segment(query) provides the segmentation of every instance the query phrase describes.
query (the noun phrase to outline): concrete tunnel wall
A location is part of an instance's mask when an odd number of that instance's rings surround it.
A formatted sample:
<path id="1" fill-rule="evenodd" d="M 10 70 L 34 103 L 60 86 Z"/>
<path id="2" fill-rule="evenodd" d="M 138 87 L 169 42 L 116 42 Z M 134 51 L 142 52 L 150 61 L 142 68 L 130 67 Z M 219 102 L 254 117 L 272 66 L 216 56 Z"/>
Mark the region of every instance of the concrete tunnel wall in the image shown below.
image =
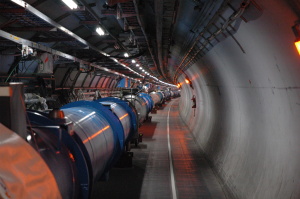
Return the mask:
<path id="1" fill-rule="evenodd" d="M 300 91 L 300 58 L 294 45 L 295 37 L 291 28 L 299 18 L 295 14 L 284 0 L 262 0 L 258 2 L 263 8 L 263 15 L 255 20 L 247 23 L 242 22 L 235 36 L 247 53 L 243 53 L 233 39 L 229 37 L 215 46 L 202 60 L 195 64 L 186 71 L 193 84 L 194 90 L 184 83 L 182 87 L 182 95 L 179 106 L 181 116 L 194 135 L 196 140 L 221 178 L 224 186 L 230 190 L 235 198 L 246 199 L 271 199 L 300 198 Z M 193 94 L 197 98 L 197 107 L 194 114 L 191 100 Z M 179 81 L 184 82 L 184 76 L 180 76 Z"/>

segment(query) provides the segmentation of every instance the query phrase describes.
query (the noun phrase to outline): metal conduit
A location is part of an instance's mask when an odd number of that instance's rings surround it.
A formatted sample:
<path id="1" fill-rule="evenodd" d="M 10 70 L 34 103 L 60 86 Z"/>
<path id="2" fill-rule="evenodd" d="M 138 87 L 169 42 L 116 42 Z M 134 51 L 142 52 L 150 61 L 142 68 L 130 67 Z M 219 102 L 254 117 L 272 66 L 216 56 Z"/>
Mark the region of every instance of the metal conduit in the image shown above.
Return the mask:
<path id="1" fill-rule="evenodd" d="M 156 68 L 157 69 L 158 69 L 157 64 L 155 60 L 155 58 L 149 44 L 149 41 L 144 29 L 142 26 L 141 20 L 140 17 L 138 10 L 138 8 L 136 0 L 133 0 L 134 5 L 137 16 L 136 16 L 138 20 L 138 22 L 143 33 L 148 47 L 149 52 Z"/>
<path id="2" fill-rule="evenodd" d="M 203 26 L 204 21 L 207 20 L 208 17 L 211 12 L 215 6 L 215 0 L 214 2 L 210 2 L 206 1 L 209 2 L 204 6 L 203 11 L 201 14 L 201 16 L 207 16 L 203 18 L 200 18 L 195 24 L 192 29 L 193 30 L 197 29 L 197 26 L 198 28 L 199 24 L 202 24 Z M 188 46 L 192 45 L 194 44 L 192 44 L 195 38 L 195 36 L 197 40 L 198 36 L 197 38 L 194 33 L 188 41 L 183 44 L 183 52 L 187 51 L 188 47 Z"/>
<path id="3" fill-rule="evenodd" d="M 204 31 L 207 30 L 208 25 L 205 30 L 200 33 L 198 37 L 194 43 L 190 50 L 186 55 L 184 59 L 183 59 L 181 63 L 176 70 L 175 74 L 174 75 L 174 81 L 176 80 L 179 74 L 178 69 L 179 71 L 179 68 L 183 70 L 186 69 L 187 66 L 197 55 L 209 42 L 215 38 L 221 33 L 233 22 L 239 17 L 243 14 L 247 6 L 249 5 L 250 1 L 251 0 L 245 0 L 241 5 L 239 11 L 231 15 L 227 21 L 223 24 L 223 26 L 214 33 L 207 39 L 205 41 L 201 46 L 196 52 L 184 66 L 182 67 L 183 62 L 187 59 L 188 56 L 191 52 L 201 37 L 204 33 Z M 209 25 L 211 24 L 210 22 Z"/>
<path id="4" fill-rule="evenodd" d="M 35 48 L 49 52 L 53 54 L 56 54 L 67 59 L 77 61 L 77 62 L 87 64 L 95 68 L 119 75 L 125 77 L 125 75 L 111 70 L 105 67 L 102 67 L 98 65 L 81 60 L 75 57 L 50 48 L 36 43 L 16 36 L 10 34 L 4 31 L 0 30 L 0 35 L 5 38 L 12 41 L 20 44 L 24 44 L 29 46 Z M 25 1 L 20 1 L 19 3 L 15 3 L 17 4 L 47 23 L 48 23 L 54 27 L 58 28 L 69 36 L 75 39 L 82 44 L 85 45 L 111 60 L 115 62 L 115 59 L 109 56 L 106 52 L 102 51 L 77 35 L 73 33 L 69 30 L 59 24 L 52 19 L 47 16 L 30 5 L 24 2 Z M 95 14 L 90 8 L 89 10 L 90 14 L 91 14 L 100 22 L 98 18 Z M 111 38 L 112 37 L 114 36 L 110 34 Z M 21 39 L 23 41 L 18 41 Z M 130 78 L 132 77 L 127 77 Z"/>
<path id="5" fill-rule="evenodd" d="M 183 63 L 188 56 L 192 51 L 194 47 L 195 47 L 198 42 L 202 37 L 205 31 L 207 31 L 209 26 L 215 21 L 220 13 L 224 11 L 227 6 L 227 5 L 229 2 L 229 0 L 225 0 L 227 1 L 224 1 L 222 5 L 221 4 L 220 8 L 218 12 L 216 12 L 215 16 L 211 19 L 207 25 L 203 30 L 197 37 L 190 49 L 186 54 L 179 65 L 178 69 L 179 67 L 180 68 Z M 178 68 L 175 73 L 176 75 Z"/>
<path id="6" fill-rule="evenodd" d="M 197 55 L 210 41 L 214 39 L 221 33 L 225 30 L 226 30 L 229 25 L 239 17 L 242 15 L 245 10 L 245 9 L 250 2 L 250 0 L 245 1 L 247 2 L 243 2 L 241 6 L 239 11 L 235 14 L 232 15 L 228 18 L 230 19 L 226 21 L 221 28 L 214 33 L 207 39 L 205 41 L 202 45 L 196 52 L 192 58 L 184 65 L 182 70 L 184 70 L 187 66 Z"/>

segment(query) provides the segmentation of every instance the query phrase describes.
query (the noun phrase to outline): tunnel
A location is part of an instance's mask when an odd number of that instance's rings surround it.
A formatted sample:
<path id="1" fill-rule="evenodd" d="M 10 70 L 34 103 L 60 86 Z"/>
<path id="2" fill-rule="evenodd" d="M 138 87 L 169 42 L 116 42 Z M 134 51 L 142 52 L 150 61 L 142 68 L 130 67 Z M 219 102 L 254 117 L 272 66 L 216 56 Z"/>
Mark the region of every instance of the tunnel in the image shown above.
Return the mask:
<path id="1" fill-rule="evenodd" d="M 246 23 L 242 23 L 233 38 L 228 38 L 216 46 L 200 60 L 193 64 L 186 72 L 193 84 L 194 90 L 184 83 L 180 103 L 180 114 L 187 124 L 212 165 L 237 198 L 298 198 L 299 194 L 297 190 L 298 166 L 297 154 L 299 150 L 298 142 L 299 138 L 298 133 L 299 126 L 297 121 L 298 115 L 297 106 L 298 94 L 299 55 L 294 45 L 295 36 L 291 30 L 292 25 L 299 19 L 299 11 L 293 13 L 294 6 L 292 1 L 260 1 L 262 12 L 261 16 L 254 20 Z M 193 94 L 197 100 L 197 106 L 195 116 L 191 107 Z M 181 76 L 181 82 L 185 77 Z"/>
<path id="2" fill-rule="evenodd" d="M 296 0 L 189 0 L 76 0 L 78 7 L 71 11 L 61 0 L 1 0 L 0 9 L 0 103 L 5 109 L 2 114 L 0 140 L 0 155 L 11 149 L 13 154 L 18 152 L 14 145 L 5 145 L 9 131 L 19 133 L 18 146 L 31 151 L 37 147 L 25 138 L 26 121 L 31 120 L 34 129 L 60 128 L 69 133 L 59 141 L 66 147 L 58 159 L 68 158 L 68 151 L 74 150 L 84 163 L 80 165 L 70 160 L 66 165 L 73 169 L 84 168 L 86 178 L 77 180 L 82 183 L 73 189 L 84 190 L 81 198 L 149 198 L 258 199 L 300 199 L 300 161 L 298 157 L 300 153 L 300 122 L 300 95 L 299 91 L 300 77 L 300 43 L 298 51 L 296 42 L 300 41 L 300 2 Z M 72 131 L 69 122 L 84 129 L 76 119 L 49 118 L 39 122 L 51 110 L 67 110 L 66 107 L 74 107 L 68 113 L 77 111 L 74 117 L 80 115 L 94 112 L 105 119 L 102 130 L 92 121 L 93 128 L 100 133 L 110 126 L 122 129 L 124 117 L 131 118 L 126 127 L 132 129 L 125 137 L 121 132 L 102 135 L 117 140 L 105 141 L 108 153 L 113 154 L 106 158 L 100 169 L 94 165 L 92 154 L 93 148 L 83 147 L 81 141 L 90 137 Z M 58 179 L 47 161 L 32 152 L 29 158 L 37 158 L 45 171 L 36 172 L 48 174 L 50 180 L 43 185 L 45 190 Z M 22 83 L 24 103 L 19 104 L 7 97 L 12 93 L 4 88 L 13 83 Z M 8 164 L 4 164 L 0 174 L 0 197 L 6 199 L 5 188 L 11 186 L 5 182 Z M 29 119 L 23 117 L 14 107 L 23 106 L 30 110 Z M 129 167 L 115 168 L 114 164 L 118 164 L 118 158 L 132 161 Z M 103 27 L 103 36 L 98 36 L 95 27 Z M 97 172 L 97 177 L 89 168 L 90 163 Z M 59 192 L 61 184 L 51 185 Z M 122 114 L 117 115 L 114 109 L 122 109 Z M 61 133 L 55 131 L 51 135 L 60 137 Z M 8 161 L 11 157 L 3 155 L 3 161 Z M 131 135 L 134 142 L 128 141 L 127 135 Z M 44 133 L 38 134 L 37 139 L 43 138 Z M 69 198 L 64 196 L 55 196 L 49 198 Z M 108 145 L 114 141 L 114 148 Z M 57 144 L 51 142 L 54 149 Z M 134 155 L 128 151 L 131 147 Z M 78 195 L 78 191 L 74 191 L 73 195 Z"/>

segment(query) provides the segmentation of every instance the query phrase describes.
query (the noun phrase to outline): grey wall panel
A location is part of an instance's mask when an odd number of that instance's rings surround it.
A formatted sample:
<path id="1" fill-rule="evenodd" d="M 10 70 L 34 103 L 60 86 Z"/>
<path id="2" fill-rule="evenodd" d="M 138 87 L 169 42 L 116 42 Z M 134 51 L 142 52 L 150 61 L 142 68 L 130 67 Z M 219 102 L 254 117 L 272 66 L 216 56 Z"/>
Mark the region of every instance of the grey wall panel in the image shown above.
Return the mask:
<path id="1" fill-rule="evenodd" d="M 75 84 L 77 79 L 76 79 L 78 71 L 79 70 L 73 69 L 72 71 L 67 78 L 65 83 L 64 87 L 71 87 Z"/>
<path id="2" fill-rule="evenodd" d="M 102 76 L 98 83 L 97 87 L 102 88 L 103 83 L 106 78 L 106 76 Z"/>
<path id="3" fill-rule="evenodd" d="M 93 80 L 93 76 L 89 75 L 88 76 L 85 81 L 83 87 L 90 87 L 91 81 Z"/>
<path id="4" fill-rule="evenodd" d="M 264 9 L 263 15 L 257 20 L 241 24 L 238 32 L 235 36 L 247 53 L 243 53 L 232 38 L 228 38 L 217 45 L 200 61 L 192 66 L 187 73 L 193 81 L 194 91 L 187 85 L 183 85 L 180 112 L 182 117 L 191 129 L 200 146 L 205 152 L 224 182 L 231 190 L 237 198 L 248 199 L 271 199 L 300 198 L 300 161 L 299 157 L 300 153 L 300 109 L 299 105 L 300 95 L 300 71 L 299 62 L 300 58 L 294 46 L 295 37 L 291 29 L 294 23 L 298 19 L 284 1 L 278 0 L 271 1 L 263 0 L 259 2 Z M 197 109 L 194 117 L 190 98 L 195 92 L 197 99 Z M 183 82 L 183 75 L 179 80 Z"/>
<path id="5" fill-rule="evenodd" d="M 107 83 L 107 88 L 111 88 L 111 84 L 113 80 L 113 78 L 110 78 Z"/>
<path id="6" fill-rule="evenodd" d="M 91 83 L 91 87 L 96 87 L 96 85 L 98 82 L 100 78 L 100 76 L 96 76 L 93 80 L 92 85 Z"/>
<path id="7" fill-rule="evenodd" d="M 106 77 L 102 85 L 102 88 L 107 88 L 107 83 L 110 78 L 111 77 L 107 77 L 107 79 Z"/>
<path id="8" fill-rule="evenodd" d="M 14 56 L 10 56 L 0 55 L 0 59 L 1 63 L 0 68 L 0 73 L 3 74 L 7 74 L 11 66 L 15 59 L 15 57 Z"/>
<path id="9" fill-rule="evenodd" d="M 110 88 L 115 88 L 117 83 L 117 81 L 115 80 L 113 80 L 110 85 Z"/>
<path id="10" fill-rule="evenodd" d="M 84 81 L 87 74 L 88 73 L 81 73 L 78 77 L 78 78 L 75 84 L 75 87 L 81 87 L 83 82 Z"/>
<path id="11" fill-rule="evenodd" d="M 60 87 L 69 68 L 65 67 L 66 68 L 57 68 L 54 75 L 55 77 L 55 81 L 56 87 Z"/>

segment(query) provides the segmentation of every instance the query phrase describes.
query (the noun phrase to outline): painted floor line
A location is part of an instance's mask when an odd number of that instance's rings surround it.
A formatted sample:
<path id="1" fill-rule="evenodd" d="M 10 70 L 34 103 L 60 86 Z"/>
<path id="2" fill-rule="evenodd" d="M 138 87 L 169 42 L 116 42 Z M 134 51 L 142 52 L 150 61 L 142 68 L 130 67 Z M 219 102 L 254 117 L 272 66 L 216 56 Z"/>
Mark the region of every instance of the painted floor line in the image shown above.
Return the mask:
<path id="1" fill-rule="evenodd" d="M 177 194 L 175 181 L 174 170 L 172 158 L 170 139 L 170 133 L 169 122 L 169 118 L 170 112 L 172 105 L 173 101 L 170 105 L 169 112 L 168 110 L 167 125 L 167 131 L 168 145 L 168 149 L 170 165 L 170 171 L 171 181 L 172 195 L 172 199 L 177 199 Z"/>

